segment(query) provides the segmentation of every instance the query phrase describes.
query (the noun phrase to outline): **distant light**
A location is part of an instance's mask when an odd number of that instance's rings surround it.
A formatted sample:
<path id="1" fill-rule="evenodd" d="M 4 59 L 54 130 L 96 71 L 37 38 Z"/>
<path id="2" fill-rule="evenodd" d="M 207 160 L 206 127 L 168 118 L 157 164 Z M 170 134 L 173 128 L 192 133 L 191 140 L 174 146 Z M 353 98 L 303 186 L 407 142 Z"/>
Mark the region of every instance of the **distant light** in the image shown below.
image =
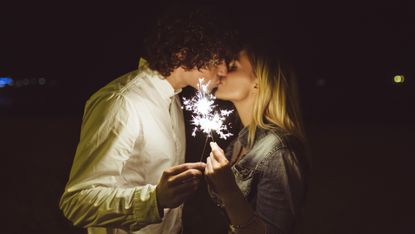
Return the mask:
<path id="1" fill-rule="evenodd" d="M 30 80 L 27 78 L 23 79 L 23 82 L 22 82 L 24 86 L 26 86 L 30 85 Z"/>
<path id="2" fill-rule="evenodd" d="M 406 78 L 402 75 L 395 75 L 393 80 L 394 80 L 395 83 L 404 83 L 405 79 Z"/>
<path id="3" fill-rule="evenodd" d="M 326 85 L 326 80 L 321 78 L 317 80 L 316 83 L 317 86 L 321 87 Z"/>
<path id="4" fill-rule="evenodd" d="M 44 78 L 39 78 L 38 81 L 39 85 L 45 85 L 46 83 L 46 79 Z"/>
<path id="5" fill-rule="evenodd" d="M 23 84 L 21 80 L 17 80 L 16 83 L 16 87 L 20 88 Z"/>
<path id="6" fill-rule="evenodd" d="M 7 85 L 12 86 L 13 84 L 13 79 L 8 77 L 0 77 L 0 88 L 2 88 L 6 86 Z"/>

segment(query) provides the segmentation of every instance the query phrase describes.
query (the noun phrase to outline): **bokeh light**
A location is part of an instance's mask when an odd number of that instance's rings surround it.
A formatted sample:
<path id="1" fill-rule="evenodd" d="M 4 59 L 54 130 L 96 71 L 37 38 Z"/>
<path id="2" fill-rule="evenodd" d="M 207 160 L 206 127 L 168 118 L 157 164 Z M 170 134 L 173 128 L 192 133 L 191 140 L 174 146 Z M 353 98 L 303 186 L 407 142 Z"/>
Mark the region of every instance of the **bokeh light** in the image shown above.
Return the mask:
<path id="1" fill-rule="evenodd" d="M 0 88 L 2 88 L 8 85 L 8 86 L 12 86 L 13 84 L 13 79 L 8 77 L 0 77 Z"/>
<path id="2" fill-rule="evenodd" d="M 405 77 L 402 75 L 395 75 L 393 81 L 396 83 L 404 83 L 405 81 Z"/>

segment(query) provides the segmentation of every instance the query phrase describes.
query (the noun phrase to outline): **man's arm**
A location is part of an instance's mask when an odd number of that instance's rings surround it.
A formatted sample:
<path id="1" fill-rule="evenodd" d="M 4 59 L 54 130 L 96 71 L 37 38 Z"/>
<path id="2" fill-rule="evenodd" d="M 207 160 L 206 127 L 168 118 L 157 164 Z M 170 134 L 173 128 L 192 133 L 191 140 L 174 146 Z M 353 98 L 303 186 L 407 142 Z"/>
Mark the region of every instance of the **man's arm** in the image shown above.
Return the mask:
<path id="1" fill-rule="evenodd" d="M 162 217 L 164 208 L 174 208 L 182 204 L 187 197 L 196 191 L 205 166 L 203 163 L 186 163 L 166 169 L 158 185 L 149 185 L 133 188 L 121 188 L 93 186 L 75 191 L 66 190 L 62 198 L 60 206 L 67 218 L 72 221 L 74 225 L 86 227 L 91 226 L 100 226 L 124 228 L 131 230 L 137 230 L 149 224 L 160 222 Z"/>
<path id="2" fill-rule="evenodd" d="M 81 130 L 81 137 L 71 171 L 70 179 L 61 198 L 60 207 L 66 217 L 76 225 L 85 227 L 96 226 L 114 227 L 135 230 L 139 229 L 149 224 L 160 222 L 163 214 L 159 212 L 168 207 L 174 207 L 171 201 L 173 196 L 176 200 L 174 205 L 182 200 L 177 197 L 183 197 L 182 193 L 192 191 L 196 183 L 186 183 L 184 187 L 178 180 L 198 177 L 199 171 L 203 165 L 182 167 L 183 170 L 169 170 L 163 176 L 158 186 L 149 184 L 144 186 L 134 187 L 125 186 L 121 174 L 124 163 L 129 157 L 136 141 L 139 137 L 140 131 L 139 118 L 131 112 L 132 108 L 131 104 L 121 95 L 94 96 L 87 103 Z M 170 186 L 160 186 L 166 184 Z M 175 189 L 178 185 L 180 189 Z M 183 173 L 185 175 L 177 176 Z"/>
<path id="3" fill-rule="evenodd" d="M 60 207 L 67 218 L 76 226 L 86 227 L 95 226 L 101 226 L 137 230 L 149 224 L 162 221 L 158 211 L 155 190 L 155 186 L 148 185 L 137 188 L 126 188 L 126 189 L 110 187 L 103 187 L 99 186 L 95 187 L 85 188 L 75 191 L 66 190 L 61 199 Z"/>

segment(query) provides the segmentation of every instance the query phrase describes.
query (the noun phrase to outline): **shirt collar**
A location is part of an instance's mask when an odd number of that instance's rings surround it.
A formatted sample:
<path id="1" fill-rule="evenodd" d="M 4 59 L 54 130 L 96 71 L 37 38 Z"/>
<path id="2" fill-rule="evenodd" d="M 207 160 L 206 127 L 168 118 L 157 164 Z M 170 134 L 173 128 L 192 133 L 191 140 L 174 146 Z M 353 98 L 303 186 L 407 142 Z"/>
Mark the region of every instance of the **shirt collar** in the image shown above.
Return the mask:
<path id="1" fill-rule="evenodd" d="M 239 133 L 238 136 L 238 140 L 243 147 L 248 148 L 248 136 L 249 134 L 248 127 L 244 127 Z M 267 130 L 259 127 L 257 127 L 256 130 L 254 142 L 254 144 L 261 139 L 267 134 Z"/>
<path id="2" fill-rule="evenodd" d="M 165 99 L 171 100 L 171 98 L 182 91 L 182 89 L 179 89 L 175 91 L 171 84 L 158 72 L 154 70 L 150 69 L 148 62 L 143 58 L 140 58 L 139 63 L 139 69 L 138 67 L 139 72 L 144 72 L 150 76 L 152 76 L 150 80 L 154 83 L 155 87 L 159 92 L 161 96 Z"/>

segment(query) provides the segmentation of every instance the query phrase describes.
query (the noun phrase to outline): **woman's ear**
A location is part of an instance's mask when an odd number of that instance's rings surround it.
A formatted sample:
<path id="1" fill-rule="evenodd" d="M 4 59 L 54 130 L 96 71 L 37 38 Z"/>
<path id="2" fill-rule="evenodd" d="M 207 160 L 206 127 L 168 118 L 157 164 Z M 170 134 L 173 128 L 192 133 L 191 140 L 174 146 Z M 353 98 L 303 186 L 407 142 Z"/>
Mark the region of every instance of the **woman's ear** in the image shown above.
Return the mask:
<path id="1" fill-rule="evenodd" d="M 255 78 L 254 82 L 253 80 L 253 84 L 252 88 L 253 86 L 252 92 L 255 94 L 257 94 L 259 90 L 259 83 L 257 78 Z"/>
<path id="2" fill-rule="evenodd" d="M 254 85 L 254 88 L 257 89 L 259 88 L 259 82 L 257 77 L 255 77 L 253 81 Z"/>

